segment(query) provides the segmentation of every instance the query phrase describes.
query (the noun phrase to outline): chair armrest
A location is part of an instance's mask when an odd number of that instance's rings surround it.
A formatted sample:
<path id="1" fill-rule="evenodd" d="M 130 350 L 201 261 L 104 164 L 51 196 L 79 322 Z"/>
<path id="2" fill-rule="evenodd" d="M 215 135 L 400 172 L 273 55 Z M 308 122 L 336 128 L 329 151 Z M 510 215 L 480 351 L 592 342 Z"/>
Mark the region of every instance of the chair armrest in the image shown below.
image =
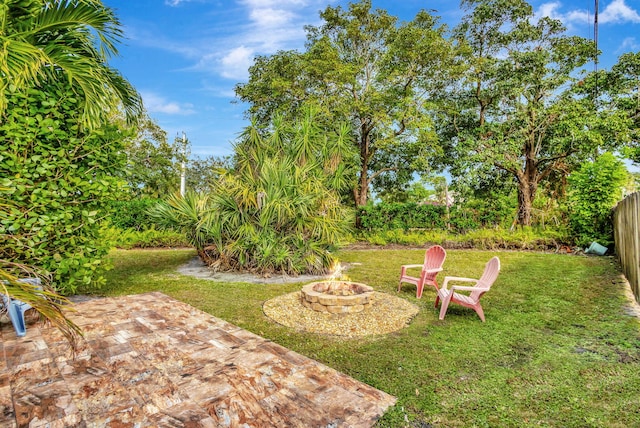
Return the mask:
<path id="1" fill-rule="evenodd" d="M 451 287 L 452 292 L 453 291 L 459 290 L 464 291 L 487 291 L 491 289 L 486 287 L 464 286 L 461 286 L 455 285 Z"/>
<path id="2" fill-rule="evenodd" d="M 447 289 L 447 285 L 449 281 L 466 282 L 476 282 L 479 280 L 478 279 L 459 277 L 458 277 L 449 276 L 445 277 L 442 285 L 441 288 Z"/>
<path id="3" fill-rule="evenodd" d="M 419 268 L 423 267 L 423 264 L 411 264 L 407 265 L 402 265 L 401 268 Z"/>

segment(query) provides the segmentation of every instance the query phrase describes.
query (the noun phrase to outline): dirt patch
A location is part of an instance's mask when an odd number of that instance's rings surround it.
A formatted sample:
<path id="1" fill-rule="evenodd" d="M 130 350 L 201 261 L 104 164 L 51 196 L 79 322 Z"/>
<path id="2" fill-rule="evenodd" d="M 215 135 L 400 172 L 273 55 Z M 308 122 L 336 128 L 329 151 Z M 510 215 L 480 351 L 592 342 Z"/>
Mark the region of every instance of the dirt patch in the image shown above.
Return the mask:
<path id="1" fill-rule="evenodd" d="M 623 306 L 623 310 L 626 315 L 633 316 L 640 318 L 640 304 L 636 300 L 632 290 L 630 284 L 624 275 L 620 275 L 619 282 L 623 285 L 624 289 L 625 296 L 627 300 L 627 304 Z"/>
<path id="2" fill-rule="evenodd" d="M 330 278 L 328 275 L 306 275 L 292 276 L 284 274 L 275 274 L 269 277 L 265 277 L 249 273 L 212 271 L 199 257 L 195 257 L 186 264 L 180 267 L 176 270 L 181 274 L 196 277 L 202 279 L 221 282 L 239 282 L 269 284 L 278 284 L 317 281 Z M 342 270 L 344 271 L 348 266 L 343 265 Z"/>

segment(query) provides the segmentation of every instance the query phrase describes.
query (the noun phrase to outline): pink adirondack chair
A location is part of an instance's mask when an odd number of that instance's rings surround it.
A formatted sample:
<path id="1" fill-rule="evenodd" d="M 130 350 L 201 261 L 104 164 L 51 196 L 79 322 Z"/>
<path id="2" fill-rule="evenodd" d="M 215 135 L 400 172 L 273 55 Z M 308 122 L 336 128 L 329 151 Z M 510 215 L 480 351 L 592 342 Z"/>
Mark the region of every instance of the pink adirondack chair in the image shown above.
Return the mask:
<path id="1" fill-rule="evenodd" d="M 402 265 L 398 289 L 398 293 L 400 290 L 403 282 L 414 284 L 417 288 L 416 295 L 417 298 L 421 298 L 425 284 L 435 287 L 436 291 L 438 290 L 438 285 L 436 281 L 436 277 L 439 272 L 443 270 L 442 267 L 446 257 L 446 252 L 443 247 L 436 245 L 427 249 L 425 253 L 425 258 L 423 264 L 418 264 Z M 421 272 L 419 277 L 411 276 L 407 274 L 407 270 L 413 268 L 421 268 Z"/>
<path id="2" fill-rule="evenodd" d="M 442 287 L 438 291 L 438 295 L 436 298 L 435 307 L 441 299 L 442 303 L 439 316 L 439 320 L 443 320 L 447 311 L 449 304 L 453 302 L 469 308 L 474 309 L 482 321 L 485 322 L 485 318 L 482 307 L 480 303 L 480 299 L 491 287 L 497 278 L 500 270 L 500 262 L 498 257 L 494 257 L 486 263 L 484 271 L 480 279 L 475 279 L 459 277 L 445 277 Z M 450 281 L 459 282 L 475 282 L 474 286 L 466 286 L 452 285 L 449 290 L 447 286 Z M 469 295 L 459 293 L 456 291 L 471 291 Z"/>

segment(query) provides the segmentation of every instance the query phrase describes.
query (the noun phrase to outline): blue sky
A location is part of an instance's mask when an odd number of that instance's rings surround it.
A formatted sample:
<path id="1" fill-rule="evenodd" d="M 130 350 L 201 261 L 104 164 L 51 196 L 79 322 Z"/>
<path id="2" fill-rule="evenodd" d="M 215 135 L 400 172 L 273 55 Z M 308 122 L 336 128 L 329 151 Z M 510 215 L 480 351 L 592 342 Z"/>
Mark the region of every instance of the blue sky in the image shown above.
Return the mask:
<path id="1" fill-rule="evenodd" d="M 232 142 L 247 124 L 243 114 L 246 106 L 234 102 L 234 85 L 247 81 L 249 68 L 255 55 L 268 55 L 284 49 L 302 49 L 305 41 L 304 25 L 320 25 L 319 12 L 329 5 L 346 7 L 350 1 L 344 0 L 104 0 L 104 4 L 114 9 L 124 28 L 126 38 L 119 47 L 120 56 L 110 61 L 141 93 L 150 116 L 167 132 L 170 140 L 184 130 L 192 145 L 192 156 L 224 156 L 232 153 Z M 599 0 L 599 46 L 603 53 L 600 59 L 600 68 L 610 68 L 622 53 L 640 50 L 640 0 Z M 572 34 L 592 38 L 595 0 L 535 0 L 530 2 L 538 15 L 547 15 L 561 20 Z M 449 26 L 455 26 L 463 15 L 457 0 L 372 0 L 373 7 L 383 9 L 405 21 L 412 20 L 420 9 L 430 10 Z"/>

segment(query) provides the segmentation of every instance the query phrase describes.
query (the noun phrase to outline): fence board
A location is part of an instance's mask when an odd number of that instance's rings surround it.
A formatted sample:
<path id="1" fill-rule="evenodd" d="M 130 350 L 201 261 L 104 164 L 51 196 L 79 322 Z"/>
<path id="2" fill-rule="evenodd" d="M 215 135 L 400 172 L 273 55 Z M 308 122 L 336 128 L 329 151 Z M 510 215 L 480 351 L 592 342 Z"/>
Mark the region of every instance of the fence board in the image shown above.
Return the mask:
<path id="1" fill-rule="evenodd" d="M 636 300 L 640 302 L 640 192 L 635 192 L 618 203 L 614 210 L 614 235 L 616 251 L 620 262 L 622 266 L 623 272 L 629 282 Z"/>

